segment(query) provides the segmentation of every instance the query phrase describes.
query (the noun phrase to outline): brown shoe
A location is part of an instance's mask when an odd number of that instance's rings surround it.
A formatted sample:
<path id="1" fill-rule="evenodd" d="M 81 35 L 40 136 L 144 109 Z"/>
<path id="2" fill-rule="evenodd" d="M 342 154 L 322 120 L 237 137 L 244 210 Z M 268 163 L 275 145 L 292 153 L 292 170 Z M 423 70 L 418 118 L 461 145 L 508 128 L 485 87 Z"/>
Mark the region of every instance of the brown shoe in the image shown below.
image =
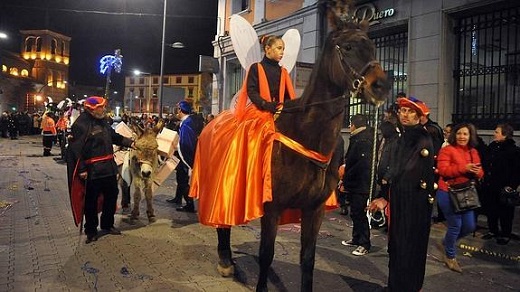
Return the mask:
<path id="1" fill-rule="evenodd" d="M 460 273 L 462 273 L 462 270 L 459 264 L 456 259 L 457 258 L 453 258 L 451 259 L 447 257 L 446 256 L 444 261 L 446 265 L 450 270 Z"/>

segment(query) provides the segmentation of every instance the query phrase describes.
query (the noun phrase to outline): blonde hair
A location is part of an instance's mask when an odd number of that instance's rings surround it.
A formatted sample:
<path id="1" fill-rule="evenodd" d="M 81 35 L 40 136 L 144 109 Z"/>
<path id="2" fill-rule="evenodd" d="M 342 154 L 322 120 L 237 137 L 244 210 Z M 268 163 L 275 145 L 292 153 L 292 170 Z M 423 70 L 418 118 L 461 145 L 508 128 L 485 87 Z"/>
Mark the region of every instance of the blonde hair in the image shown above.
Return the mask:
<path id="1" fill-rule="evenodd" d="M 283 39 L 279 36 L 275 35 L 265 35 L 260 38 L 260 42 L 263 50 L 265 51 L 265 50 L 268 46 L 272 46 L 277 40 L 281 40 Z"/>

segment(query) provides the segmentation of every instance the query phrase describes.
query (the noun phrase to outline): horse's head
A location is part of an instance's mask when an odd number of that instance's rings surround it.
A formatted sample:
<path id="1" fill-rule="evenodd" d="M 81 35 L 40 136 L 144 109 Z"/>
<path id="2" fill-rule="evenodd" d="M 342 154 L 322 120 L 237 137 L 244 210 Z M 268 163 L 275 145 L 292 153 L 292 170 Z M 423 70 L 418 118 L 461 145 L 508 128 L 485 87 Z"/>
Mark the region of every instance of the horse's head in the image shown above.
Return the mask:
<path id="1" fill-rule="evenodd" d="M 369 24 L 365 21 L 358 23 L 349 16 L 348 11 L 349 7 L 338 6 L 338 2 L 346 5 L 343 1 L 328 1 L 339 7 L 336 9 L 329 9 L 329 20 L 333 29 L 328 38 L 324 47 L 323 53 L 328 56 L 323 60 L 328 60 L 327 64 L 322 64 L 327 68 L 330 79 L 333 83 L 339 87 L 349 91 L 355 96 L 373 104 L 380 104 L 384 102 L 390 90 L 390 84 L 383 69 L 375 57 L 375 45 L 369 38 L 367 34 Z"/>
<path id="2" fill-rule="evenodd" d="M 131 163 L 131 168 L 137 173 L 139 173 L 142 178 L 147 179 L 151 177 L 157 167 L 158 151 L 158 144 L 156 139 L 157 135 L 163 128 L 163 121 L 161 120 L 152 128 L 142 128 L 134 123 L 130 124 L 132 128 L 137 135 L 137 139 L 135 141 L 135 149 L 132 150 L 130 155 Z"/>

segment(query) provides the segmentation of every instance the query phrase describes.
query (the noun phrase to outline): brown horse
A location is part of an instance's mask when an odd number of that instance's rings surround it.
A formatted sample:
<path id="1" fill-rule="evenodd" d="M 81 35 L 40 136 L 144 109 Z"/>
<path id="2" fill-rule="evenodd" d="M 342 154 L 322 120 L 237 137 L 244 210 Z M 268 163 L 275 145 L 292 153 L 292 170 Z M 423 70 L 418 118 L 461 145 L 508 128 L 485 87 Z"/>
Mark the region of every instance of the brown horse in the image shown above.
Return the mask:
<path id="1" fill-rule="evenodd" d="M 142 195 L 144 193 L 147 205 L 147 216 L 150 223 L 156 222 L 156 220 L 152 203 L 153 200 L 152 195 L 153 176 L 157 169 L 158 163 L 158 145 L 156 137 L 163 127 L 163 123 L 161 119 L 153 128 L 142 128 L 132 122 L 131 128 L 137 135 L 135 142 L 135 149 L 131 149 L 129 155 L 129 173 L 130 185 L 134 188 L 133 201 L 133 207 L 130 216 L 131 221 L 139 219 L 139 207 Z M 126 188 L 123 184 L 121 188 Z"/>
<path id="2" fill-rule="evenodd" d="M 308 149 L 326 155 L 331 154 L 335 148 L 344 118 L 344 108 L 351 93 L 373 104 L 381 104 L 385 100 L 390 88 L 383 69 L 375 59 L 375 48 L 373 42 L 367 36 L 368 24 L 348 21 L 345 12 L 348 8 L 343 1 L 328 1 L 321 2 L 326 5 L 329 19 L 332 29 L 325 42 L 320 57 L 314 66 L 310 79 L 301 98 L 285 102 L 283 111 L 275 123 L 277 131 L 297 141 Z M 338 184 L 338 160 L 332 160 L 329 164 L 313 161 L 275 141 L 272 156 L 272 201 L 264 204 L 264 215 L 261 219 L 261 237 L 259 255 L 260 272 L 256 291 L 267 291 L 267 278 L 269 268 L 273 261 L 275 241 L 279 219 L 283 211 L 289 209 L 301 209 L 301 247 L 300 256 L 301 278 L 301 291 L 312 291 L 313 275 L 317 235 L 324 215 L 325 201 Z M 233 264 L 230 245 L 230 229 L 217 228 L 219 261 L 218 270 L 224 276 L 233 274 Z"/>

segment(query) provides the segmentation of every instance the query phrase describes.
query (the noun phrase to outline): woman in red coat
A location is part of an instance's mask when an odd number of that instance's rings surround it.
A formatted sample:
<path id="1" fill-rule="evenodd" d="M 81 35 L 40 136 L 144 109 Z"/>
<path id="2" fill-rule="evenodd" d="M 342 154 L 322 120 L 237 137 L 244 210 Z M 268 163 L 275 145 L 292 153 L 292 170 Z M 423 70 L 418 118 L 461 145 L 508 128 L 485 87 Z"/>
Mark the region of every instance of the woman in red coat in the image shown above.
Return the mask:
<path id="1" fill-rule="evenodd" d="M 476 224 L 473 210 L 466 211 L 459 213 L 455 213 L 451 204 L 448 192 L 448 188 L 449 184 L 457 184 L 465 182 L 471 179 L 481 179 L 484 175 L 481 165 L 481 161 L 478 153 L 475 147 L 478 142 L 475 128 L 472 124 L 462 123 L 453 128 L 448 138 L 449 145 L 441 149 L 438 156 L 437 168 L 439 176 L 439 188 L 437 194 L 438 203 L 447 220 L 448 227 L 443 242 L 445 254 L 445 264 L 452 270 L 460 273 L 462 270 L 456 259 L 456 241 L 460 238 L 474 231 Z"/>

